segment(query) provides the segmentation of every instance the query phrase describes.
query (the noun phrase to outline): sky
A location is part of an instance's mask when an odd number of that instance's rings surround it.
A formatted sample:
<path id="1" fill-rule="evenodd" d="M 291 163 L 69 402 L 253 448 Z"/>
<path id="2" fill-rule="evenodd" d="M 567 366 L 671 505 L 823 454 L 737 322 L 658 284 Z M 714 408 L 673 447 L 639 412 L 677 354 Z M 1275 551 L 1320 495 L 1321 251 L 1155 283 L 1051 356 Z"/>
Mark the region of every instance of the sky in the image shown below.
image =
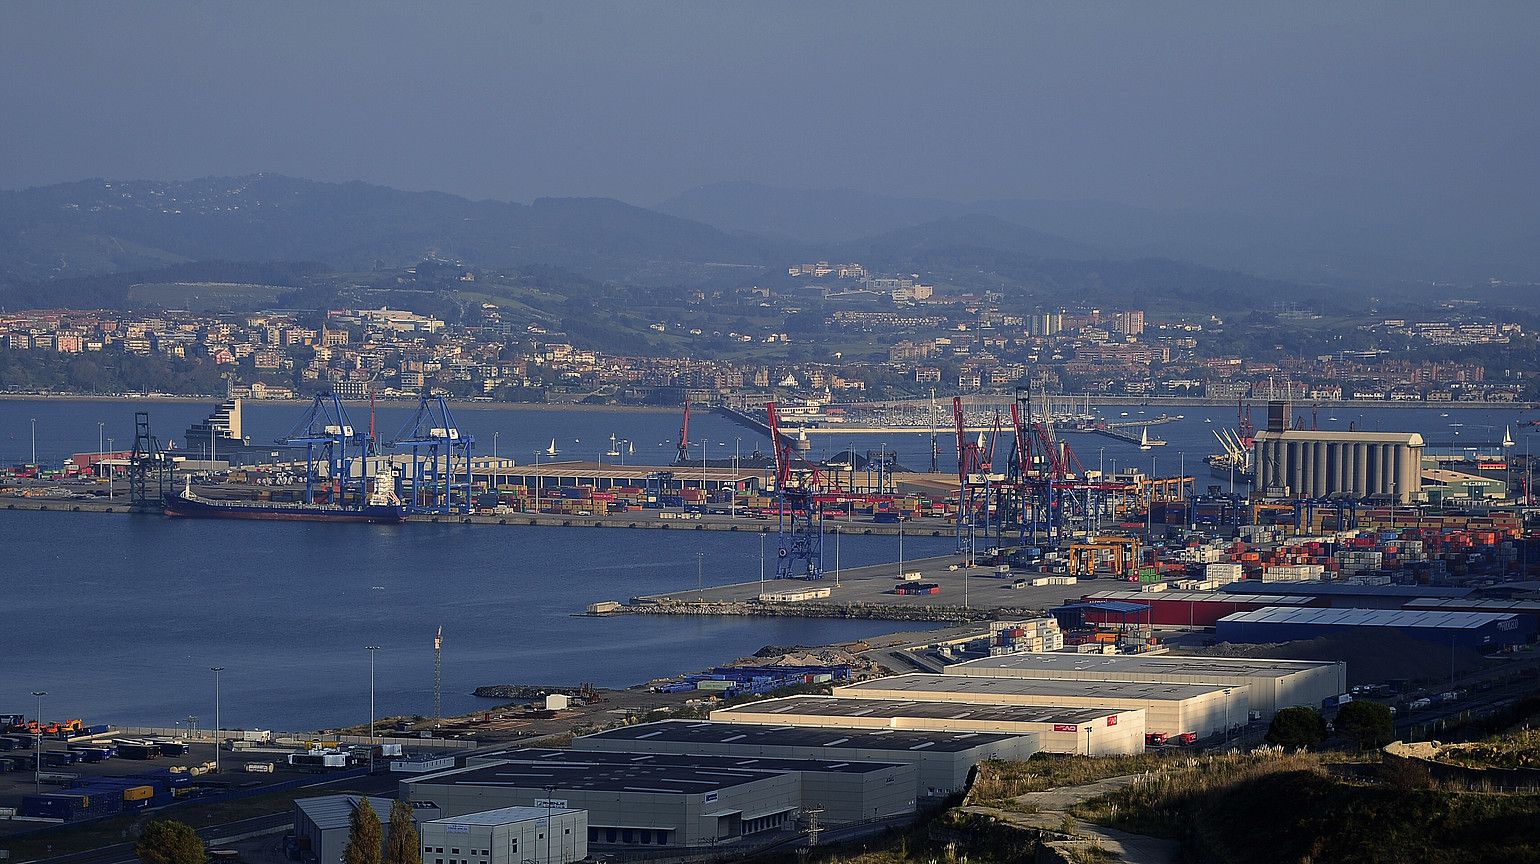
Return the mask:
<path id="1" fill-rule="evenodd" d="M 789 188 L 836 188 L 961 200 L 992 198 L 1092 199 L 1167 209 L 1200 208 L 1389 219 L 1416 212 L 1509 225 L 1540 217 L 1540 74 L 1534 50 L 1540 3 L 1304 2 L 764 2 L 234 2 L 4 0 L 0 13 L 0 189 L 88 178 L 172 179 L 269 171 L 328 181 L 361 180 L 402 188 L 525 201 L 541 196 L 608 196 L 647 206 L 696 185 L 741 179 Z"/>

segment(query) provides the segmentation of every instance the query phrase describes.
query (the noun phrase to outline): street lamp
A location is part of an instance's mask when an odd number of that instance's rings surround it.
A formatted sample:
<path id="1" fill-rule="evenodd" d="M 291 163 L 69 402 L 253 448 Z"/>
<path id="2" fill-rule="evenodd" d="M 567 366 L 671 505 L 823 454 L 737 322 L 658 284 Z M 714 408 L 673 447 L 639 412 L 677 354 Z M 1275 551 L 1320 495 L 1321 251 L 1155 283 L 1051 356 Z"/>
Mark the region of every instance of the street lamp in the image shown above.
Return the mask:
<path id="1" fill-rule="evenodd" d="M 35 697 L 36 745 L 36 750 L 34 762 L 35 772 L 35 789 L 40 792 L 40 780 L 41 766 L 43 760 L 41 706 L 41 697 L 48 695 L 47 691 L 33 691 L 32 695 Z"/>
<path id="2" fill-rule="evenodd" d="M 495 430 L 493 434 L 493 470 L 494 474 L 493 481 L 493 486 L 496 487 L 499 485 L 497 477 L 497 472 L 500 465 L 498 461 L 498 438 L 501 432 Z"/>
<path id="3" fill-rule="evenodd" d="M 553 784 L 542 787 L 546 794 L 545 800 L 545 804 L 547 812 L 546 823 L 546 829 L 547 851 L 546 864 L 550 864 L 551 858 L 551 843 L 552 837 L 551 812 L 554 805 L 553 795 L 557 787 Z"/>
<path id="4" fill-rule="evenodd" d="M 697 551 L 697 584 L 700 603 L 704 603 L 703 576 L 703 563 L 704 553 Z"/>
<path id="5" fill-rule="evenodd" d="M 1231 727 L 1230 720 L 1230 698 L 1231 690 L 1227 688 L 1223 691 L 1225 698 L 1225 743 L 1227 750 L 1230 742 L 1230 731 Z"/>
<path id="6" fill-rule="evenodd" d="M 37 467 L 36 436 L 35 428 L 36 418 L 31 418 L 31 464 Z"/>
<path id="7" fill-rule="evenodd" d="M 836 540 L 836 588 L 840 587 L 841 568 L 840 547 L 841 526 L 837 522 L 834 526 L 834 532 Z"/>
<path id="8" fill-rule="evenodd" d="M 220 730 L 221 726 L 220 709 L 220 674 L 225 667 L 219 666 L 214 666 L 209 669 L 214 673 L 215 681 L 216 709 L 214 733 L 215 761 L 215 774 L 219 773 Z"/>
<path id="9" fill-rule="evenodd" d="M 107 469 L 107 474 L 109 482 L 109 501 L 113 500 L 113 484 L 114 474 L 112 466 L 108 464 Z M 113 439 L 107 439 L 108 451 L 111 452 L 113 448 Z"/>
<path id="10" fill-rule="evenodd" d="M 759 558 L 759 575 L 760 589 L 761 595 L 764 591 L 765 567 L 765 535 L 762 531 L 759 536 L 760 545 Z"/>
<path id="11" fill-rule="evenodd" d="M 379 646 L 370 645 L 364 647 L 369 653 L 369 665 L 370 669 L 369 680 L 370 691 L 369 724 L 369 769 L 372 776 L 374 769 L 375 697 L 375 652 L 379 650 Z"/>

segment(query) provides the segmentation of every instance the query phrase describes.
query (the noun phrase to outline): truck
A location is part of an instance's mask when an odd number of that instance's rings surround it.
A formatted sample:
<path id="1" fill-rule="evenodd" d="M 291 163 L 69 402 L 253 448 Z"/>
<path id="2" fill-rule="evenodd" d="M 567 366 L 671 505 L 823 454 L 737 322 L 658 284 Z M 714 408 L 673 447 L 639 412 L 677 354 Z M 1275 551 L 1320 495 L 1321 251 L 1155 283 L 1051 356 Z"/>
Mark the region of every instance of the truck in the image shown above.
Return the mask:
<path id="1" fill-rule="evenodd" d="M 1198 737 L 1195 732 L 1184 732 L 1176 736 L 1176 743 L 1183 745 L 1191 745 L 1197 743 Z"/>
<path id="2" fill-rule="evenodd" d="M 1163 745 L 1167 743 L 1167 735 L 1163 732 L 1147 732 L 1145 736 L 1146 746 L 1152 746 Z"/>

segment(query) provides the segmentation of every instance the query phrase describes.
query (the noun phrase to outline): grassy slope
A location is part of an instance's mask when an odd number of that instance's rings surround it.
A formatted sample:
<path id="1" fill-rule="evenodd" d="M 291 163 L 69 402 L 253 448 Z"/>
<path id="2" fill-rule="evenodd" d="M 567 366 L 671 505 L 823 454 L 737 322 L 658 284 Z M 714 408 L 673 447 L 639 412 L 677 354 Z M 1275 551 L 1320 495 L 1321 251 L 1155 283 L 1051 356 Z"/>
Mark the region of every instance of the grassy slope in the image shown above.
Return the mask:
<path id="1" fill-rule="evenodd" d="M 1081 815 L 1124 830 L 1180 839 L 1190 860 L 1220 862 L 1428 862 L 1434 864 L 1540 861 L 1540 795 L 1500 795 L 1414 788 L 1343 780 L 1329 775 L 1324 762 L 1314 755 L 1212 757 L 1176 762 L 1152 773 L 1147 781 L 1085 805 Z"/>

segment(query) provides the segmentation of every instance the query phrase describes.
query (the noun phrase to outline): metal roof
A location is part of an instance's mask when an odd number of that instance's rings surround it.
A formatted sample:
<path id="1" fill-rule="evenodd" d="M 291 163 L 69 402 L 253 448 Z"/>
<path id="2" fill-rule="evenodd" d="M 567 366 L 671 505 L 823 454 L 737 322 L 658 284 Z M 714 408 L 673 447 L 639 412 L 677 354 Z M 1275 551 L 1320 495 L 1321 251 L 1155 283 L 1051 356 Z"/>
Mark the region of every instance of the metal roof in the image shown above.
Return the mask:
<path id="1" fill-rule="evenodd" d="M 1420 597 L 1451 598 L 1468 596 L 1474 589 L 1466 588 L 1413 585 L 1392 585 L 1384 586 L 1321 582 L 1265 582 L 1246 580 L 1221 586 L 1221 590 L 1232 593 L 1251 594 L 1265 593 L 1320 596 L 1331 595 L 1354 595 L 1416 598 Z"/>
<path id="2" fill-rule="evenodd" d="M 1365 609 L 1345 608 L 1315 608 L 1289 609 L 1274 607 L 1235 613 L 1219 619 L 1219 624 L 1239 624 L 1246 623 L 1409 628 L 1460 629 L 1477 629 L 1500 621 L 1514 619 L 1516 615 L 1509 613 Z"/>
<path id="3" fill-rule="evenodd" d="M 1467 611 L 1540 613 L 1540 601 L 1526 601 L 1495 599 L 1463 599 L 1419 598 L 1407 602 L 1404 608 L 1423 610 L 1447 609 L 1451 611 Z"/>
<path id="4" fill-rule="evenodd" d="M 1311 670 L 1341 665 L 1336 661 L 1290 660 L 1195 656 L 1168 654 L 1130 655 L 1108 655 L 1053 653 L 1025 653 L 976 659 L 947 667 L 952 674 L 986 676 L 997 675 L 1008 677 L 1012 670 L 1023 669 L 1061 673 L 1092 672 L 1116 674 L 1135 680 L 1145 677 L 1161 677 L 1173 675 L 1202 675 L 1274 678 Z"/>
<path id="5" fill-rule="evenodd" d="M 943 693 L 977 697 L 980 702 L 987 702 L 990 697 L 1015 696 L 1031 696 L 1073 698 L 1115 698 L 1177 701 L 1199 697 L 1224 689 L 1217 685 L 1128 680 L 1068 680 L 913 673 L 882 678 L 836 688 L 834 694 L 840 696 L 874 696 L 879 693 L 900 693 L 905 698 L 923 699 L 926 695 Z"/>
<path id="6" fill-rule="evenodd" d="M 1365 443 L 1398 444 L 1416 447 L 1424 446 L 1424 440 L 1420 434 L 1415 432 L 1359 432 L 1304 430 L 1290 430 L 1279 432 L 1263 430 L 1255 432 L 1255 440 L 1310 441 L 1328 443 Z"/>
<path id="7" fill-rule="evenodd" d="M 574 750 L 582 750 L 587 739 L 715 744 L 727 743 L 765 746 L 818 747 L 897 751 L 929 750 L 939 752 L 958 752 L 995 745 L 1022 736 L 996 733 L 972 732 L 928 732 L 905 730 L 871 730 L 761 725 L 715 721 L 666 720 L 617 728 L 578 738 L 573 741 Z"/>
<path id="8" fill-rule="evenodd" d="M 392 799 L 370 796 L 348 795 L 327 795 L 294 800 L 295 805 L 317 828 L 325 830 L 349 827 L 351 816 L 359 800 L 367 797 L 371 807 L 383 821 L 388 820 L 391 807 L 394 803 Z"/>
<path id="9" fill-rule="evenodd" d="M 1122 713 L 1127 710 L 1077 707 L 974 705 L 963 703 L 853 697 L 793 696 L 738 705 L 716 711 L 731 720 L 733 714 L 762 715 L 803 715 L 817 717 L 840 717 L 915 718 L 927 720 L 970 720 L 1013 723 L 1080 724 Z"/>
<path id="10" fill-rule="evenodd" d="M 581 812 L 573 809 L 557 807 L 551 808 L 527 806 L 514 806 L 470 813 L 462 815 L 431 820 L 427 824 L 443 824 L 448 823 L 485 826 L 498 826 L 520 822 L 542 820 L 550 816 Z"/>
<path id="11" fill-rule="evenodd" d="M 1131 614 L 1148 612 L 1152 610 L 1148 604 L 1144 604 L 1114 600 L 1105 601 L 1071 603 L 1055 607 L 1050 611 L 1087 610 L 1093 610 L 1125 614 Z"/>
<path id="12" fill-rule="evenodd" d="M 1104 591 L 1086 595 L 1084 599 L 1088 601 L 1114 600 L 1151 603 L 1165 601 L 1196 602 L 1248 603 L 1266 605 L 1296 605 L 1310 602 L 1310 598 L 1278 594 L 1248 594 L 1244 597 L 1228 596 L 1209 591 L 1168 591 L 1157 592 L 1121 591 Z"/>
<path id="13" fill-rule="evenodd" d="M 405 784 L 480 786 L 514 789 L 537 789 L 553 787 L 564 792 L 641 792 L 679 794 L 719 790 L 747 784 L 792 772 L 859 774 L 897 767 L 896 763 L 703 755 L 620 752 L 589 750 L 553 750 L 523 749 L 495 755 L 501 761 L 403 780 Z"/>

